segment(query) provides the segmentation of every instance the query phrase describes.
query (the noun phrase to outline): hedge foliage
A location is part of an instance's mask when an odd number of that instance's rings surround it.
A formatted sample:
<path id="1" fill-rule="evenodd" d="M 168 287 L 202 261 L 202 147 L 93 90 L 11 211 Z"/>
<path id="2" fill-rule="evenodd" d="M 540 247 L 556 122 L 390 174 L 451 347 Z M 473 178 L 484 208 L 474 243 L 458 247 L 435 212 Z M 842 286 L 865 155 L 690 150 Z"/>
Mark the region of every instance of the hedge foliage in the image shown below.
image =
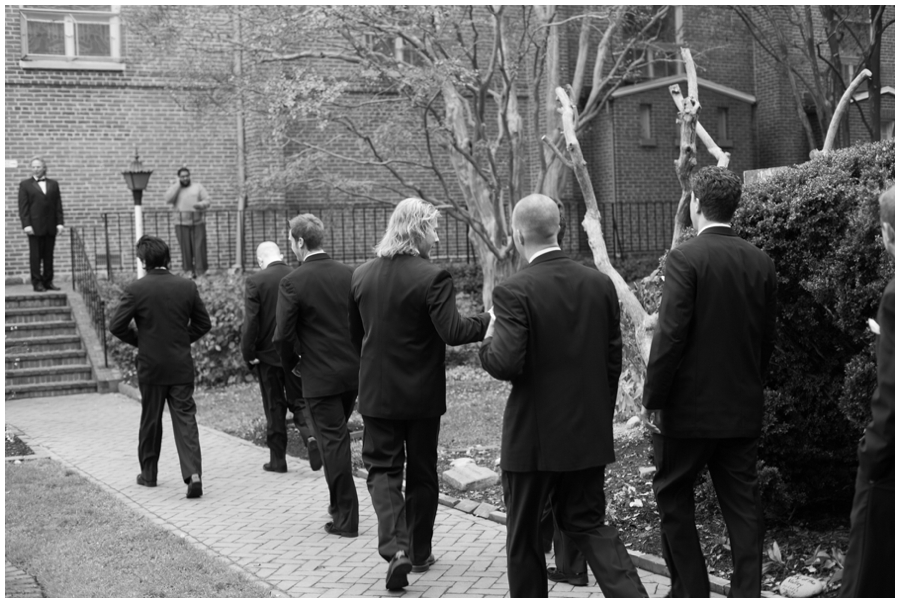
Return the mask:
<path id="1" fill-rule="evenodd" d="M 894 272 L 893 259 L 885 252 L 880 231 L 878 196 L 894 180 L 895 163 L 893 139 L 842 150 L 783 171 L 764 183 L 746 186 L 733 225 L 740 235 L 766 252 L 774 261 L 778 277 L 778 311 L 776 348 L 769 366 L 761 458 L 767 468 L 776 469 L 783 484 L 784 503 L 791 508 L 809 506 L 846 507 L 852 499 L 857 443 L 869 418 L 869 404 L 875 384 L 874 335 L 868 330 L 867 319 L 875 317 L 883 289 Z"/>
<path id="2" fill-rule="evenodd" d="M 240 352 L 241 329 L 243 321 L 244 274 L 210 272 L 196 280 L 200 295 L 210 316 L 212 326 L 211 331 L 191 346 L 195 367 L 196 385 L 207 387 L 225 386 L 255 379 L 242 360 Z M 110 358 L 122 370 L 124 380 L 136 385 L 137 381 L 135 368 L 136 348 L 122 342 L 108 333 L 109 320 L 118 305 L 122 291 L 131 278 L 101 282 L 101 291 L 107 306 L 107 339 Z M 446 265 L 453 275 L 457 292 L 457 307 L 465 317 L 481 311 L 481 269 L 477 266 L 458 264 Z M 447 364 L 451 366 L 465 364 L 479 366 L 477 355 L 478 343 L 447 349 Z"/>

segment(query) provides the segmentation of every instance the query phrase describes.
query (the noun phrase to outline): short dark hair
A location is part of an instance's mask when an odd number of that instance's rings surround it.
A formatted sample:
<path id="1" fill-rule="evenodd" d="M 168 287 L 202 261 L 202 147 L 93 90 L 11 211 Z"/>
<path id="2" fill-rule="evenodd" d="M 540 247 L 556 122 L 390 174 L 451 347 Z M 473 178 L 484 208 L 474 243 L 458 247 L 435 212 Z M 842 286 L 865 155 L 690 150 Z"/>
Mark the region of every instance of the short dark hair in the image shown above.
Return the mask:
<path id="1" fill-rule="evenodd" d="M 160 238 L 150 235 L 143 235 L 138 241 L 136 245 L 136 256 L 144 262 L 146 270 L 151 270 L 157 268 L 168 268 L 170 263 L 170 253 L 168 245 Z"/>
<path id="2" fill-rule="evenodd" d="M 187 173 L 189 176 L 191 172 L 190 171 L 187 167 L 182 167 L 177 171 L 177 175 L 180 176 L 182 172 L 187 172 Z"/>
<path id="3" fill-rule="evenodd" d="M 307 250 L 316 250 L 320 248 L 323 242 L 325 234 L 324 226 L 321 220 L 312 214 L 299 214 L 289 221 L 291 237 L 297 242 L 301 237 L 305 241 Z"/>
<path id="4" fill-rule="evenodd" d="M 704 217 L 708 220 L 716 222 L 730 222 L 740 202 L 742 190 L 741 180 L 732 172 L 726 168 L 715 166 L 707 166 L 693 172 L 690 179 L 693 193 L 699 200 L 700 209 Z"/>

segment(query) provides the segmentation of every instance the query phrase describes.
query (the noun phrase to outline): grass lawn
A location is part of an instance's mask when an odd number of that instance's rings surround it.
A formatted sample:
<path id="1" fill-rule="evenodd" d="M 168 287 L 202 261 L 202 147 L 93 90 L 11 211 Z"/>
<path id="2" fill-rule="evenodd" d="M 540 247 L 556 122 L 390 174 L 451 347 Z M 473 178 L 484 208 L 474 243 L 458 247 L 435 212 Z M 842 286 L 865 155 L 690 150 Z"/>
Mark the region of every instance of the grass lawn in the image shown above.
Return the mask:
<path id="1" fill-rule="evenodd" d="M 52 460 L 36 460 L 19 464 L 7 463 L 5 477 L 5 560 L 37 578 L 47 597 L 267 597 L 269 592 L 227 567 L 224 563 L 152 523 L 92 483 Z"/>

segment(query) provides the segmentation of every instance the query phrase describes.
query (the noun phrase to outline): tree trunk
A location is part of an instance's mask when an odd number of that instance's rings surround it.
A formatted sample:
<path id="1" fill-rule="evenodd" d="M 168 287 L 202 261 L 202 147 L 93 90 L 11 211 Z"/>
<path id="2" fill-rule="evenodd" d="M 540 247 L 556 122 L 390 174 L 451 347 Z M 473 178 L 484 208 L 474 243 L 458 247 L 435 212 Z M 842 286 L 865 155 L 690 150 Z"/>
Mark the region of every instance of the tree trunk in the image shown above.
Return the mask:
<path id="1" fill-rule="evenodd" d="M 599 270 L 611 278 L 622 306 L 635 326 L 635 335 L 640 352 L 642 364 L 647 366 L 653 330 L 656 320 L 656 315 L 650 316 L 624 280 L 611 264 L 603 235 L 600 213 L 586 164 L 579 143 L 575 134 L 575 109 L 574 100 L 570 98 L 562 88 L 558 87 L 555 92 L 562 106 L 562 123 L 570 160 L 577 180 L 581 188 L 587 209 L 583 225 L 593 253 L 594 263 Z"/>
<path id="2" fill-rule="evenodd" d="M 870 77 L 872 75 L 866 68 L 858 74 L 850 84 L 841 99 L 833 115 L 821 153 L 826 154 L 831 151 L 841 122 L 849 106 L 853 93 L 863 80 Z"/>
<path id="3" fill-rule="evenodd" d="M 482 299 L 485 309 L 492 307 L 492 293 L 495 286 L 517 271 L 518 253 L 507 253 L 502 259 L 498 259 L 496 255 L 486 246 L 483 240 L 470 232 L 470 240 L 477 256 L 483 273 L 483 280 Z"/>
<path id="4" fill-rule="evenodd" d="M 681 124 L 681 134 L 679 158 L 675 162 L 676 174 L 681 185 L 682 191 L 675 217 L 671 247 L 675 247 L 679 238 L 690 221 L 687 205 L 690 200 L 691 192 L 690 175 L 697 162 L 696 157 L 696 132 L 697 114 L 701 108 L 697 99 L 698 95 L 698 85 L 696 71 L 689 48 L 681 48 L 682 56 L 685 67 L 688 83 L 688 97 L 683 99 L 678 84 L 670 85 L 670 92 L 677 105 L 680 101 L 678 117 Z"/>
<path id="5" fill-rule="evenodd" d="M 872 75 L 868 82 L 868 97 L 870 121 L 872 125 L 872 141 L 881 140 L 881 53 L 882 25 L 884 6 L 870 6 L 870 26 L 869 36 L 870 48 L 866 58 L 866 67 Z"/>

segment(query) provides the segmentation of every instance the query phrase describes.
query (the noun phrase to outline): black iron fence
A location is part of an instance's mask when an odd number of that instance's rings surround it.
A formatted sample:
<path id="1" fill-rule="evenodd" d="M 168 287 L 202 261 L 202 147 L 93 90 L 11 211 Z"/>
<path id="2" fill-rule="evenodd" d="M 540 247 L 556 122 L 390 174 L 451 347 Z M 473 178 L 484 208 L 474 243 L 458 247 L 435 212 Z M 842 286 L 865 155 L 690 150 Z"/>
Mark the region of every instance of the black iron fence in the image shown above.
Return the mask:
<path id="1" fill-rule="evenodd" d="M 623 203 L 600 203 L 599 207 L 608 251 L 613 257 L 620 258 L 636 255 L 661 255 L 670 246 L 676 209 L 679 203 L 675 201 L 662 201 Z M 583 229 L 579 228 L 584 244 L 584 250 L 589 253 L 589 247 Z M 579 227 L 583 215 L 578 221 Z"/>
<path id="2" fill-rule="evenodd" d="M 72 279 L 73 287 L 82 297 L 91 317 L 93 325 L 99 338 L 102 342 L 104 359 L 104 367 L 108 367 L 106 332 L 106 316 L 105 303 L 102 298 L 97 277 L 95 272 L 82 235 L 77 228 L 70 228 Z"/>
<path id="3" fill-rule="evenodd" d="M 269 240 L 277 242 L 286 256 L 290 258 L 288 221 L 299 213 L 313 213 L 323 220 L 326 230 L 325 248 L 334 259 L 350 264 L 358 264 L 374 257 L 373 248 L 383 235 L 393 208 L 383 204 L 334 204 L 326 206 L 306 205 L 300 208 L 288 208 L 233 210 L 210 210 L 206 215 L 208 263 L 211 268 L 229 268 L 240 264 L 243 269 L 255 269 L 255 250 L 259 243 Z M 639 254 L 663 253 L 670 241 L 676 202 L 644 202 L 626 204 L 604 203 L 599 206 L 608 250 L 615 257 Z M 100 223 L 85 234 L 90 238 L 95 266 L 109 276 L 135 270 L 134 241 L 134 215 L 129 211 L 102 213 Z M 477 259 L 468 237 L 468 226 L 449 217 L 439 221 L 439 243 L 432 252 L 434 261 L 472 263 Z M 143 231 L 164 239 L 171 246 L 173 270 L 183 270 L 180 248 L 175 234 L 176 218 L 168 209 L 145 209 L 143 213 Z M 562 246 L 570 254 L 589 254 L 590 250 L 581 223 L 584 216 L 584 208 L 574 204 L 568 206 L 564 218 L 568 229 Z M 237 256 L 237 239 L 240 225 L 243 234 L 240 263 Z"/>

